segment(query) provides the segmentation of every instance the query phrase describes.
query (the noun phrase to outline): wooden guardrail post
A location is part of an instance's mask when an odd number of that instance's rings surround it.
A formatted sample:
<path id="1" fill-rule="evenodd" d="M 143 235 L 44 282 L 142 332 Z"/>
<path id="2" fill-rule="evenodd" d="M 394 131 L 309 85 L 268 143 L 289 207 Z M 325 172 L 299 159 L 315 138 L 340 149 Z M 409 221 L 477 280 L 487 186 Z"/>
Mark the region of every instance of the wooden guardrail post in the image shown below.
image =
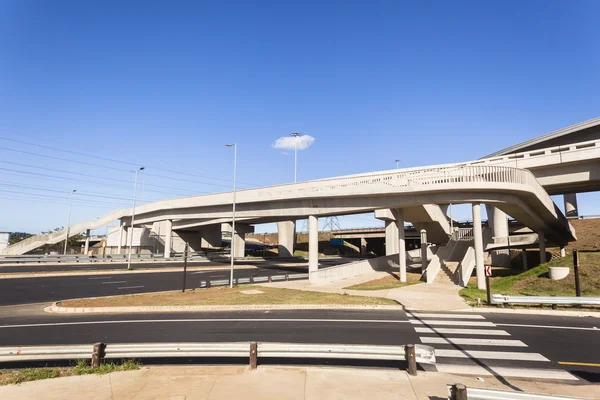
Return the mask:
<path id="1" fill-rule="evenodd" d="M 466 386 L 462 384 L 455 384 L 450 387 L 449 399 L 452 400 L 466 400 L 468 399 Z"/>
<path id="2" fill-rule="evenodd" d="M 100 342 L 93 344 L 93 350 L 91 362 L 91 367 L 93 368 L 97 368 L 101 365 L 102 361 L 105 356 L 105 352 L 106 344 L 101 342 Z"/>
<path id="3" fill-rule="evenodd" d="M 251 370 L 255 370 L 257 367 L 257 342 L 251 342 L 250 345 L 249 361 L 250 367 Z"/>
<path id="4" fill-rule="evenodd" d="M 416 376 L 417 374 L 417 369 L 416 358 L 415 349 L 414 345 L 410 344 L 405 346 L 405 358 L 408 364 L 408 374 L 412 376 Z"/>

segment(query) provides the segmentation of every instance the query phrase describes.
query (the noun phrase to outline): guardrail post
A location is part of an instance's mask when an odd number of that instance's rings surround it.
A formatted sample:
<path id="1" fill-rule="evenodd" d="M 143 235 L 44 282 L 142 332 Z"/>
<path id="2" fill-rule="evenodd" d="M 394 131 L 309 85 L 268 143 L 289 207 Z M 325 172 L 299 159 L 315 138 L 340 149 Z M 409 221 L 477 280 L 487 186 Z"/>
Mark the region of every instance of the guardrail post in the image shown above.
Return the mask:
<path id="1" fill-rule="evenodd" d="M 269 274 L 268 278 L 268 282 L 271 283 L 272 282 L 272 278 Z"/>
<path id="2" fill-rule="evenodd" d="M 255 370 L 257 367 L 257 342 L 251 342 L 250 345 L 249 361 L 250 367 L 251 370 Z"/>
<path id="3" fill-rule="evenodd" d="M 578 250 L 573 250 L 573 263 L 575 279 L 576 289 L 576 296 L 579 297 L 581 296 L 580 282 L 579 273 L 579 261 Z"/>
<path id="4" fill-rule="evenodd" d="M 288 281 L 289 281 L 289 275 L 287 272 L 285 275 L 285 280 Z"/>
<path id="5" fill-rule="evenodd" d="M 105 352 L 106 344 L 101 342 L 100 342 L 93 344 L 93 350 L 91 362 L 91 367 L 93 368 L 97 368 L 101 365 L 102 361 L 105 356 Z"/>
<path id="6" fill-rule="evenodd" d="M 451 386 L 450 387 L 449 400 L 466 400 L 468 399 L 466 386 L 462 384 L 455 384 Z"/>
<path id="7" fill-rule="evenodd" d="M 416 358 L 415 349 L 414 345 L 410 344 L 405 346 L 405 358 L 408 364 L 408 374 L 412 376 L 416 376 L 417 374 L 417 369 Z"/>

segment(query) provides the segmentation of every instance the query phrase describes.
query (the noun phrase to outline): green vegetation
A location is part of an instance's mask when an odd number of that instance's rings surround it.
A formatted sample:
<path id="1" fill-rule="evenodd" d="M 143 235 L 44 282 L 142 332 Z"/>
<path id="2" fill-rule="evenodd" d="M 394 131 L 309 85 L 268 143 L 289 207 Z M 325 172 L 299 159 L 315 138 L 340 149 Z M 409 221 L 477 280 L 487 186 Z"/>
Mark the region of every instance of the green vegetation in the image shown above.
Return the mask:
<path id="1" fill-rule="evenodd" d="M 56 367 L 28 368 L 17 370 L 0 370 L 0 385 L 5 385 L 18 384 L 26 382 L 54 378 L 77 375 L 98 374 L 104 374 L 121 371 L 130 371 L 139 369 L 140 363 L 134 360 L 126 360 L 121 364 L 109 363 L 105 363 L 96 369 L 92 369 L 87 361 L 81 360 L 73 367 Z"/>
<path id="2" fill-rule="evenodd" d="M 512 269 L 495 269 L 493 274 L 502 276 L 495 276 L 490 279 L 492 293 L 497 294 L 541 296 L 547 295 L 566 296 L 575 296 L 575 282 L 572 264 L 572 253 L 567 253 L 566 257 L 553 259 L 548 263 L 542 264 L 525 272 Z M 580 266 L 579 270 L 582 296 L 600 296 L 600 252 L 579 252 Z M 476 303 L 478 298 L 485 304 L 487 291 L 476 289 L 476 279 L 472 277 L 467 288 L 461 290 L 460 295 L 468 301 Z M 571 267 L 571 273 L 564 279 L 557 281 L 549 280 L 548 273 L 548 267 Z"/>
<path id="3" fill-rule="evenodd" d="M 311 304 L 342 305 L 350 304 L 359 305 L 398 305 L 395 301 L 387 299 L 358 296 L 351 296 L 342 294 L 317 292 L 252 285 L 244 285 L 232 288 L 226 287 L 217 287 L 205 289 L 198 289 L 184 292 L 176 291 L 140 294 L 108 297 L 71 300 L 62 301 L 59 305 L 67 307 L 116 307 L 139 306 L 174 306 L 197 305 L 275 305 L 279 304 L 292 305 L 307 305 Z M 249 290 L 259 291 L 259 293 L 248 294 Z"/>
<path id="4" fill-rule="evenodd" d="M 127 371 L 138 370 L 140 366 L 139 362 L 135 360 L 126 360 L 121 364 L 116 364 L 112 362 L 106 363 L 101 364 L 99 368 L 94 369 L 90 366 L 88 362 L 84 360 L 80 360 L 74 367 L 74 371 L 76 375 L 99 374 L 101 375 L 120 371 Z"/>
<path id="5" fill-rule="evenodd" d="M 353 290 L 381 290 L 397 288 L 415 284 L 421 283 L 420 278 L 420 274 L 416 273 L 407 273 L 407 282 L 400 282 L 399 277 L 395 275 L 389 275 L 382 278 L 362 283 L 347 287 L 344 289 Z"/>

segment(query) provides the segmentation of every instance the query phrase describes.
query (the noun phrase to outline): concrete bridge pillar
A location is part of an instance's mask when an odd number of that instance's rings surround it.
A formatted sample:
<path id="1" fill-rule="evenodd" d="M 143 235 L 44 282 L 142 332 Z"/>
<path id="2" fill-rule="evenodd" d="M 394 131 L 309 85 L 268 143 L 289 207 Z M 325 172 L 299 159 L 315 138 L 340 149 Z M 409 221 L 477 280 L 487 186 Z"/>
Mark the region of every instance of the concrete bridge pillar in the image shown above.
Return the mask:
<path id="1" fill-rule="evenodd" d="M 230 236 L 233 240 L 235 234 L 234 247 L 232 250 L 232 256 L 235 258 L 245 257 L 245 234 L 254 232 L 254 227 L 250 225 L 236 222 L 235 227 L 236 231 Z M 222 231 L 232 232 L 232 223 L 224 223 L 221 227 Z"/>
<path id="2" fill-rule="evenodd" d="M 538 236 L 540 255 L 540 262 L 541 264 L 546 263 L 547 259 L 546 258 L 546 250 L 545 235 L 544 231 L 540 231 L 539 233 L 538 231 Z"/>
<path id="3" fill-rule="evenodd" d="M 508 218 L 506 213 L 492 205 L 486 205 L 489 226 L 492 231 L 493 243 L 497 243 L 508 244 L 509 236 Z M 495 250 L 491 252 L 492 264 L 497 266 L 510 267 L 510 254 L 508 249 L 504 249 L 502 250 Z"/>
<path id="4" fill-rule="evenodd" d="M 123 243 L 124 237 L 125 226 L 123 222 L 120 222 L 119 230 L 118 243 L 117 254 L 121 254 L 122 250 Z"/>
<path id="5" fill-rule="evenodd" d="M 200 235 L 200 244 L 201 248 L 214 248 L 222 246 L 222 239 L 221 224 L 215 225 L 206 226 L 202 227 L 199 233 Z"/>
<path id="6" fill-rule="evenodd" d="M 564 201 L 565 215 L 568 217 L 577 217 L 578 215 L 577 194 L 575 193 L 568 193 L 570 194 L 565 194 L 563 195 Z"/>
<path id="7" fill-rule="evenodd" d="M 86 235 L 84 249 L 84 254 L 87 255 L 89 250 L 90 234 L 90 229 L 87 229 L 86 231 Z"/>
<path id="8" fill-rule="evenodd" d="M 312 282 L 314 281 L 314 273 L 318 271 L 318 246 L 319 242 L 318 231 L 318 217 L 314 216 L 309 216 L 308 219 L 309 241 L 309 281 Z"/>
<path id="9" fill-rule="evenodd" d="M 360 239 L 360 254 L 362 255 L 366 255 L 367 253 L 367 242 L 366 238 L 362 237 Z"/>
<path id="10" fill-rule="evenodd" d="M 169 258 L 171 257 L 172 243 L 172 220 L 167 220 L 165 221 L 165 225 L 164 254 L 164 258 L 168 259 Z"/>
<path id="11" fill-rule="evenodd" d="M 425 271 L 428 265 L 428 245 L 427 232 L 424 228 L 420 230 L 421 252 L 421 272 Z"/>
<path id="12" fill-rule="evenodd" d="M 400 282 L 406 282 L 407 278 L 406 273 L 406 251 L 405 240 L 404 217 L 404 209 L 396 209 L 396 227 L 398 234 L 399 266 Z"/>
<path id="13" fill-rule="evenodd" d="M 478 289 L 486 289 L 485 278 L 483 244 L 481 213 L 481 208 L 480 203 L 472 203 L 473 225 L 474 244 L 477 285 Z"/>
<path id="14" fill-rule="evenodd" d="M 385 220 L 385 236 L 386 256 L 392 255 L 398 253 L 399 249 L 398 250 L 399 238 L 399 228 L 396 221 L 390 220 Z"/>
<path id="15" fill-rule="evenodd" d="M 278 237 L 278 251 L 279 257 L 288 257 L 293 256 L 294 252 L 295 232 L 295 221 L 277 221 Z"/>

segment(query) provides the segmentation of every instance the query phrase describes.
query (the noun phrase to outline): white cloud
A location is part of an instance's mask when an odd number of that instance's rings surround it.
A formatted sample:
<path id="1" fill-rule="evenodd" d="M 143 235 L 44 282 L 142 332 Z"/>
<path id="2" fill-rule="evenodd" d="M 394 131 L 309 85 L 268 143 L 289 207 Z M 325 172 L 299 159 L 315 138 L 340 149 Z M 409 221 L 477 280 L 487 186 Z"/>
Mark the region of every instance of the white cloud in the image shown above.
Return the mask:
<path id="1" fill-rule="evenodd" d="M 309 135 L 303 135 L 298 137 L 288 136 L 282 137 L 276 140 L 272 145 L 272 148 L 293 150 L 295 147 L 295 143 L 297 143 L 297 150 L 304 150 L 308 148 L 312 145 L 315 140 L 315 138 Z"/>
<path id="2" fill-rule="evenodd" d="M 282 155 L 287 156 L 290 154 L 287 152 L 281 152 Z"/>

